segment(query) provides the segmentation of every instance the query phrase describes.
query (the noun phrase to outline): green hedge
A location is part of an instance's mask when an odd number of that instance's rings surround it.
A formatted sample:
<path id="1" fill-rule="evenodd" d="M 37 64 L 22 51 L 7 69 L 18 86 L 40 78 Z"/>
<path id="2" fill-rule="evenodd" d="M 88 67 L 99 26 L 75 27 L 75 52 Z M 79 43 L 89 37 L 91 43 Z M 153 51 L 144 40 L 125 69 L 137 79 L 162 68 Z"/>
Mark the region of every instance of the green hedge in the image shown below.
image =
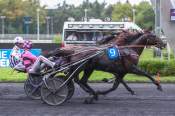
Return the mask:
<path id="1" fill-rule="evenodd" d="M 157 74 L 155 73 L 160 72 L 161 75 L 164 76 L 175 75 L 175 60 L 169 60 L 171 61 L 163 60 L 152 60 L 146 61 L 148 60 L 143 60 L 139 62 L 139 67 L 140 65 L 141 69 L 143 69 L 147 71 L 152 74 Z"/>

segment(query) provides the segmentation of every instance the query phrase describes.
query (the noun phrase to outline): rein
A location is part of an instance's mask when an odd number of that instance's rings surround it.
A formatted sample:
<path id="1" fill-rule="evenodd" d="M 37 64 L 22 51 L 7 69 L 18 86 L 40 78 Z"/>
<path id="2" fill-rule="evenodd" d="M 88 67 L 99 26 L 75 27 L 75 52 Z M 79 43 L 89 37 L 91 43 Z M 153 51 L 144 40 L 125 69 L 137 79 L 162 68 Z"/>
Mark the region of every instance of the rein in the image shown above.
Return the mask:
<path id="1" fill-rule="evenodd" d="M 94 48 L 89 47 L 92 49 L 87 49 L 85 48 L 81 50 L 81 49 L 76 51 L 78 51 L 78 52 L 64 57 L 68 57 L 77 55 L 81 53 L 86 53 L 88 51 L 97 51 L 104 50 L 110 47 L 115 46 L 114 44 L 105 44 L 107 45 L 102 45 L 98 47 L 92 47 Z M 149 40 L 147 38 L 146 44 L 144 45 L 131 45 L 117 46 L 119 48 L 143 48 L 149 46 L 153 46 L 151 45 L 147 45 Z M 87 48 L 89 48 L 88 46 Z"/>
<path id="2" fill-rule="evenodd" d="M 95 51 L 104 50 L 108 48 L 109 47 L 115 46 L 111 44 L 108 45 L 106 45 L 102 47 L 101 48 L 97 47 L 90 49 L 84 50 L 70 55 L 64 57 L 68 57 L 77 55 L 81 53 L 86 53 L 88 51 Z M 127 45 L 125 46 L 118 46 L 118 48 L 142 48 L 146 46 L 149 46 L 147 45 Z"/>

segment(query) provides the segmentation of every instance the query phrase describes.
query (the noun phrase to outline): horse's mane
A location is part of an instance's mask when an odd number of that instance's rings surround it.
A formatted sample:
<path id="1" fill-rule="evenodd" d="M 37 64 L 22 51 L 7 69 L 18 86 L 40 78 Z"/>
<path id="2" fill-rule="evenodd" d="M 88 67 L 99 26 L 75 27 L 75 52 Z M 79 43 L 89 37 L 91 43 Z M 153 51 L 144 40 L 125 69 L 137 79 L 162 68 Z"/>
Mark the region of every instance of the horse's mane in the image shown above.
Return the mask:
<path id="1" fill-rule="evenodd" d="M 130 43 L 135 40 L 142 35 L 143 35 L 143 33 L 138 31 L 136 32 L 132 32 L 128 30 L 121 30 L 123 31 L 113 34 L 109 35 L 105 37 L 101 40 L 96 43 L 99 45 L 112 43 L 116 43 L 117 45 L 121 45 L 125 44 Z"/>
<path id="2" fill-rule="evenodd" d="M 121 33 L 122 32 L 116 32 L 118 33 L 113 33 L 104 37 L 100 40 L 96 42 L 98 46 L 99 45 L 100 45 L 108 43 Z"/>
<path id="3" fill-rule="evenodd" d="M 129 37 L 130 38 L 126 39 L 126 43 L 130 43 L 142 36 L 144 33 L 140 32 L 133 32 L 135 33 L 130 33 Z"/>
<path id="4" fill-rule="evenodd" d="M 111 42 L 113 42 L 111 41 L 118 39 L 116 37 L 122 34 L 123 33 L 127 33 L 127 31 L 126 30 L 122 30 L 122 31 L 115 33 L 111 33 L 113 34 L 108 35 L 101 39 L 102 40 L 97 41 L 97 45 L 107 44 Z"/>

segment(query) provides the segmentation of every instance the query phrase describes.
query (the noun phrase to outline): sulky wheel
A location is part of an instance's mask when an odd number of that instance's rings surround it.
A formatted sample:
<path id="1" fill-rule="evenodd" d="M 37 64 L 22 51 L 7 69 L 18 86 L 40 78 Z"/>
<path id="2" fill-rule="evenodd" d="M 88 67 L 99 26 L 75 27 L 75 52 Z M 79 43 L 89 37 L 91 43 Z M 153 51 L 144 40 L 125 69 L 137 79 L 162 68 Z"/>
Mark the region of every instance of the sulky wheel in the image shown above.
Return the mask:
<path id="1" fill-rule="evenodd" d="M 69 92 L 67 84 L 66 84 L 61 87 L 60 86 L 64 83 L 64 79 L 60 78 L 48 78 L 45 82 L 44 84 L 44 81 L 41 87 L 41 97 L 43 101 L 50 105 L 60 105 L 66 101 L 67 100 L 68 92 Z"/>
<path id="2" fill-rule="evenodd" d="M 68 93 L 67 100 L 70 100 L 72 97 L 74 93 L 75 89 L 74 82 L 72 80 L 67 84 L 68 88 Z M 64 79 L 64 82 L 67 78 L 68 77 L 61 75 L 57 76 L 54 78 L 59 78 Z"/>
<path id="3" fill-rule="evenodd" d="M 74 93 L 75 89 L 74 82 L 72 80 L 67 84 L 68 86 L 68 88 L 69 92 L 67 98 L 67 100 L 70 100 L 72 97 Z"/>
<path id="4" fill-rule="evenodd" d="M 28 77 L 25 83 L 24 84 L 24 90 L 26 94 L 29 98 L 34 99 L 36 100 L 41 99 L 41 95 L 40 88 L 42 84 L 42 78 L 40 76 L 28 74 Z"/>

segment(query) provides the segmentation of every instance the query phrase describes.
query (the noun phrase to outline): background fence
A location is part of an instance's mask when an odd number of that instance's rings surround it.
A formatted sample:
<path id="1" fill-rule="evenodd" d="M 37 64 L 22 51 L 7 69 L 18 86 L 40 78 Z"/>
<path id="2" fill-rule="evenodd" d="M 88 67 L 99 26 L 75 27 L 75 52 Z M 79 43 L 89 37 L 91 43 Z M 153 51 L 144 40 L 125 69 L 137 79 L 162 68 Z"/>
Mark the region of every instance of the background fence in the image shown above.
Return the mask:
<path id="1" fill-rule="evenodd" d="M 33 46 L 34 49 L 42 49 L 42 51 L 50 51 L 60 47 L 60 44 L 52 43 L 34 43 Z M 14 45 L 13 43 L 0 43 L 0 49 L 12 49 Z"/>
<path id="2" fill-rule="evenodd" d="M 13 43 L 13 41 L 12 41 L 15 37 L 20 36 L 24 38 L 25 39 L 33 40 L 31 41 L 34 43 L 53 43 L 54 41 L 54 36 L 55 38 L 56 34 L 55 35 L 41 34 L 40 33 L 39 38 L 38 40 L 38 35 L 36 34 L 0 34 L 0 43 Z"/>

